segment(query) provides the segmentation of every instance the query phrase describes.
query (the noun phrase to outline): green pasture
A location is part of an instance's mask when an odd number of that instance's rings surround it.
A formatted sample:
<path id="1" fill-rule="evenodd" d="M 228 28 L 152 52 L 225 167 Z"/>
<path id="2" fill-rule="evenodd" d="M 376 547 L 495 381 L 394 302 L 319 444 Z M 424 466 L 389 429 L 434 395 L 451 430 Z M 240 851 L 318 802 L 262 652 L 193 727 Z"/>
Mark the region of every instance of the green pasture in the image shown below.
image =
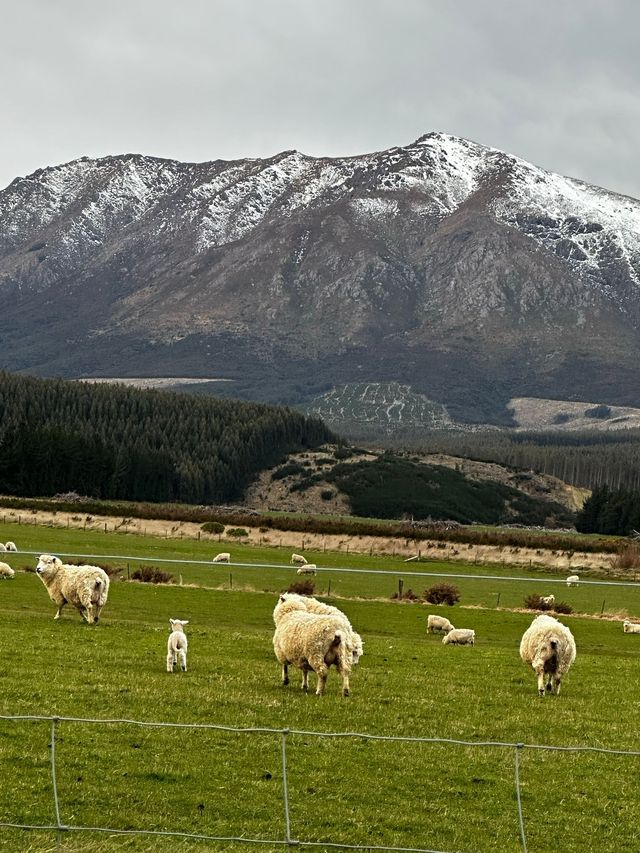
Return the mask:
<path id="1" fill-rule="evenodd" d="M 538 698 L 534 674 L 519 661 L 518 641 L 533 615 L 494 608 L 520 605 L 528 592 L 551 591 L 585 613 L 600 614 L 601 607 L 640 616 L 640 596 L 637 588 L 551 585 L 559 576 L 498 567 L 492 573 L 528 578 L 524 581 L 474 580 L 471 573 L 488 573 L 486 566 L 419 563 L 421 571 L 463 572 L 460 606 L 438 609 L 458 626 L 476 628 L 476 647 L 450 647 L 425 632 L 429 605 L 390 602 L 398 579 L 379 570 L 401 569 L 407 586 L 419 591 L 432 580 L 411 578 L 400 560 L 326 552 L 306 555 L 334 571 L 316 575 L 316 587 L 324 591 L 331 579 L 331 600 L 341 606 L 365 641 L 365 654 L 351 676 L 352 697 L 341 699 L 337 673 L 331 672 L 326 697 L 301 692 L 297 671 L 283 688 L 271 645 L 275 593 L 297 578 L 294 568 L 267 569 L 166 564 L 183 585 L 151 586 L 114 579 L 100 625 L 87 627 L 71 607 L 54 623 L 55 608 L 36 574 L 19 570 L 14 580 L 0 581 L 0 714 L 118 719 L 290 729 L 306 732 L 287 736 L 287 763 L 292 837 L 306 841 L 349 844 L 421 847 L 442 851 L 514 853 L 521 850 L 514 782 L 515 749 L 342 738 L 317 738 L 313 731 L 552 745 L 580 745 L 638 751 L 640 636 L 623 634 L 620 621 L 562 616 L 575 635 L 579 654 L 559 697 Z M 285 838 L 282 792 L 281 736 L 277 734 L 141 727 L 131 724 L 58 723 L 56 757 L 61 822 L 73 825 L 268 839 Z M 636 849 L 640 810 L 639 757 L 524 750 L 520 752 L 523 812 L 530 852 Z M 1 524 L 0 541 L 13 540 L 25 551 L 123 556 L 99 561 L 133 571 L 135 557 L 209 560 L 219 550 L 230 550 L 236 562 L 284 562 L 291 550 Z M 51 824 L 55 817 L 51 780 L 49 722 L 0 720 L 0 823 Z M 106 851 L 279 850 L 269 845 L 73 832 L 59 834 L 0 828 L 0 852 Z M 164 670 L 169 617 L 189 619 L 189 672 L 169 674 Z M 2 554 L 14 567 L 35 566 L 35 556 Z M 378 569 L 373 575 L 339 574 L 336 567 Z"/>

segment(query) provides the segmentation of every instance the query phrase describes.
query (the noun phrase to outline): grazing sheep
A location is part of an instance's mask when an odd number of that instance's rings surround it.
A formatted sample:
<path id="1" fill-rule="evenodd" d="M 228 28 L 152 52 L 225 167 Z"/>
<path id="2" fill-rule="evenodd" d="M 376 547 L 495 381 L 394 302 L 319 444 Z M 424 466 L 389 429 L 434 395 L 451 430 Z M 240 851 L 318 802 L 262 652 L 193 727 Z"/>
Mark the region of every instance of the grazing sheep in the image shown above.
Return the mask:
<path id="1" fill-rule="evenodd" d="M 187 657 L 188 641 L 183 627 L 190 623 L 188 620 L 179 620 L 169 619 L 171 630 L 168 640 L 167 647 L 167 655 L 166 664 L 167 672 L 173 672 L 174 666 L 179 660 L 182 671 L 187 671 Z"/>
<path id="2" fill-rule="evenodd" d="M 579 575 L 572 575 L 568 577 L 567 576 L 566 582 L 568 587 L 574 586 L 578 586 L 579 579 Z"/>
<path id="3" fill-rule="evenodd" d="M 553 607 L 555 604 L 555 595 L 551 594 L 547 596 L 542 596 L 540 600 L 543 604 Z"/>
<path id="4" fill-rule="evenodd" d="M 356 665 L 363 654 L 363 641 L 359 634 L 353 630 L 352 626 L 348 618 L 342 611 L 335 607 L 324 603 L 310 596 L 305 596 L 294 593 L 283 593 L 281 597 L 290 602 L 295 602 L 300 610 L 305 610 L 309 612 L 321 615 L 332 615 L 340 619 L 344 622 L 345 628 L 350 632 L 350 644 L 352 648 L 352 663 Z M 277 604 L 274 613 L 274 623 L 280 611 Z"/>
<path id="5" fill-rule="evenodd" d="M 456 644 L 463 645 L 467 644 L 471 645 L 475 645 L 475 630 L 472 629 L 454 628 L 443 637 L 442 644 Z"/>
<path id="6" fill-rule="evenodd" d="M 7 564 L 3 562 L 0 562 L 0 578 L 14 578 L 15 572 L 12 567 Z"/>
<path id="7" fill-rule="evenodd" d="M 218 554 L 213 558 L 212 562 L 217 563 L 229 563 L 231 554 L 227 552 L 223 552 Z"/>
<path id="8" fill-rule="evenodd" d="M 454 630 L 453 624 L 445 617 L 429 614 L 427 620 L 427 633 L 437 633 L 442 632 L 446 633 Z"/>
<path id="9" fill-rule="evenodd" d="M 291 557 L 290 563 L 296 565 L 306 565 L 307 561 L 305 557 L 301 555 L 293 553 Z"/>
<path id="10" fill-rule="evenodd" d="M 524 663 L 530 663 L 538 677 L 538 691 L 540 696 L 545 696 L 545 691 L 552 692 L 554 685 L 556 694 L 560 692 L 561 681 L 576 658 L 576 646 L 572 633 L 568 628 L 553 617 L 544 614 L 536 617 L 523 635 L 520 645 L 520 655 Z"/>
<path id="11" fill-rule="evenodd" d="M 17 551 L 17 547 L 15 543 L 11 541 L 7 541 L 4 547 L 5 547 L 6 552 L 15 552 Z"/>
<path id="12" fill-rule="evenodd" d="M 59 619 L 63 608 L 67 603 L 73 604 L 88 623 L 98 622 L 101 610 L 107 602 L 109 587 L 109 577 L 103 569 L 95 566 L 77 566 L 63 564 L 59 558 L 51 555 L 42 554 L 36 568 L 36 572 L 47 589 L 51 599 L 58 607 L 54 620 Z"/>
<path id="13" fill-rule="evenodd" d="M 309 574 L 316 575 L 316 564 L 311 564 L 307 563 L 296 570 L 298 575 Z"/>
<path id="14" fill-rule="evenodd" d="M 5 543 L 0 542 L 0 552 L 4 552 L 7 550 L 5 545 L 3 544 Z"/>
<path id="15" fill-rule="evenodd" d="M 288 669 L 289 665 L 295 665 L 303 671 L 302 690 L 308 690 L 308 673 L 313 670 L 317 676 L 316 696 L 324 694 L 329 668 L 334 664 L 342 677 L 342 694 L 345 698 L 350 692 L 349 679 L 353 657 L 352 638 L 342 619 L 330 614 L 326 615 L 312 613 L 300 609 L 300 604 L 281 595 L 274 611 L 274 620 L 276 627 L 273 639 L 274 652 L 282 667 L 282 684 L 289 684 Z"/>
<path id="16" fill-rule="evenodd" d="M 640 634 L 640 623 L 636 623 L 625 620 L 623 623 L 623 629 L 624 633 L 629 633 Z M 5 564 L 0 564 L 1 566 Z"/>

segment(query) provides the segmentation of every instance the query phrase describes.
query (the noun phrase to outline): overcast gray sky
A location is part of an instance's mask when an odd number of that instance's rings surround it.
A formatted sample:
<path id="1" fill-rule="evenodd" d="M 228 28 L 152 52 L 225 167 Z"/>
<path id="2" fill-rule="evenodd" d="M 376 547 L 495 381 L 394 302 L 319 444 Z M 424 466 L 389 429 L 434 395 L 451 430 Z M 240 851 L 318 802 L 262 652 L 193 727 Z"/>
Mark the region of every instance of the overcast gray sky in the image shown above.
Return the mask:
<path id="1" fill-rule="evenodd" d="M 0 101 L 2 125 L 0 187 L 18 176 L 81 156 L 135 152 L 191 161 L 267 156 L 293 147 L 311 155 L 347 155 L 404 145 L 431 129 L 443 131 L 508 151 L 545 168 L 639 197 L 640 87 L 640 2 L 633 0 L 275 0 L 18 0 L 1 4 Z"/>

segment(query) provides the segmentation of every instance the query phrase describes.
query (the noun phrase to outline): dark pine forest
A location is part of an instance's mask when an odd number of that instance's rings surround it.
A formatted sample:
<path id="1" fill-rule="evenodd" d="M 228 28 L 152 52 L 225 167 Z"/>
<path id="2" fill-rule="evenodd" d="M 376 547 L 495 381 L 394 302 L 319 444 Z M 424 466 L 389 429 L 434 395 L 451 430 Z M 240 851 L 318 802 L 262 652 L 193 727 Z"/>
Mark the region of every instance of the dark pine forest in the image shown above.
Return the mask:
<path id="1" fill-rule="evenodd" d="M 258 472 L 283 460 L 289 453 L 336 439 L 322 421 L 284 408 L 243 402 L 127 388 L 122 386 L 37 378 L 0 372 L 0 493 L 27 496 L 47 496 L 72 490 L 95 498 L 212 504 L 237 500 Z"/>

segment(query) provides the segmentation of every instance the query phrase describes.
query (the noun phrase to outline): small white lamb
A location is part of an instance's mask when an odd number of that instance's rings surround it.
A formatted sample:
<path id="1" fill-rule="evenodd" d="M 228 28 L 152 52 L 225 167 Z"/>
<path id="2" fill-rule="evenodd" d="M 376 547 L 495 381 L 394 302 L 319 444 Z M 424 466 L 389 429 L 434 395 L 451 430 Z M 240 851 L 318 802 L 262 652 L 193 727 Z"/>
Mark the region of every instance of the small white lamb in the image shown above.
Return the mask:
<path id="1" fill-rule="evenodd" d="M 301 555 L 293 553 L 291 557 L 290 563 L 296 565 L 304 565 L 308 563 L 305 557 Z"/>
<path id="2" fill-rule="evenodd" d="M 0 579 L 5 578 L 14 578 L 16 572 L 9 565 L 3 562 L 0 562 Z"/>
<path id="3" fill-rule="evenodd" d="M 552 607 L 555 603 L 555 596 L 552 594 L 546 596 L 542 596 L 540 600 L 544 604 Z"/>
<path id="4" fill-rule="evenodd" d="M 230 556 L 231 556 L 229 552 L 223 552 L 218 554 L 213 558 L 212 562 L 217 563 L 230 563 Z"/>
<path id="5" fill-rule="evenodd" d="M 3 544 L 5 543 L 0 542 L 0 552 L 4 552 L 7 550 L 5 545 Z"/>
<path id="6" fill-rule="evenodd" d="M 455 629 L 453 625 L 447 618 L 438 615 L 430 614 L 427 619 L 427 633 L 438 633 L 442 632 L 446 633 Z"/>
<path id="7" fill-rule="evenodd" d="M 466 644 L 473 645 L 475 644 L 475 630 L 471 629 L 464 629 L 460 628 L 458 629 L 454 629 L 448 632 L 443 638 L 442 643 L 445 644 L 457 644 L 462 645 Z"/>
<path id="8" fill-rule="evenodd" d="M 179 620 L 169 619 L 171 630 L 168 640 L 166 664 L 167 672 L 173 672 L 175 664 L 179 661 L 182 671 L 187 671 L 187 657 L 188 641 L 183 627 L 190 623 L 188 620 Z"/>
<path id="9" fill-rule="evenodd" d="M 577 586 L 578 586 L 579 580 L 579 576 L 577 575 L 572 575 L 567 577 L 566 582 L 568 587 Z"/>
<path id="10" fill-rule="evenodd" d="M 307 563 L 296 570 L 298 575 L 310 574 L 315 575 L 317 567 L 316 564 L 311 564 Z"/>
<path id="11" fill-rule="evenodd" d="M 5 549 L 7 552 L 12 551 L 10 552 L 15 552 L 17 551 L 17 547 L 15 543 L 11 541 L 7 541 L 5 545 Z"/>
<path id="12" fill-rule="evenodd" d="M 631 622 L 627 620 L 623 621 L 623 629 L 624 633 L 640 634 L 640 623 Z"/>

